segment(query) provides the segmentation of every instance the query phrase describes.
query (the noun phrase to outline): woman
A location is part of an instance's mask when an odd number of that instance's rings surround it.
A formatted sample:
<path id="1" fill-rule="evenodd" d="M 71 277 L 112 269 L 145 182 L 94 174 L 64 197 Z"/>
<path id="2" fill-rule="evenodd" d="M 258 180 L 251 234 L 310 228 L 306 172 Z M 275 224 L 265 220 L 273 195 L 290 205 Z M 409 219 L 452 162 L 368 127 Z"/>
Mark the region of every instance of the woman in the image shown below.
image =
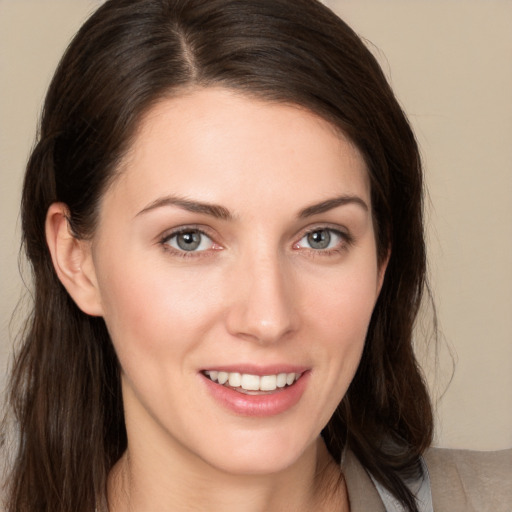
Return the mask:
<path id="1" fill-rule="evenodd" d="M 421 206 L 422 178 L 415 138 L 378 65 L 357 36 L 325 7 L 312 0 L 221 1 L 115 0 L 106 2 L 79 31 L 62 60 L 47 94 L 38 143 L 28 164 L 23 199 L 24 245 L 33 267 L 35 285 L 34 312 L 13 372 L 11 400 L 22 437 L 11 477 L 7 511 L 234 510 L 368 510 L 367 495 L 389 510 L 429 510 L 429 479 L 422 456 L 432 439 L 432 411 L 411 347 L 412 328 L 425 283 L 425 259 Z"/>

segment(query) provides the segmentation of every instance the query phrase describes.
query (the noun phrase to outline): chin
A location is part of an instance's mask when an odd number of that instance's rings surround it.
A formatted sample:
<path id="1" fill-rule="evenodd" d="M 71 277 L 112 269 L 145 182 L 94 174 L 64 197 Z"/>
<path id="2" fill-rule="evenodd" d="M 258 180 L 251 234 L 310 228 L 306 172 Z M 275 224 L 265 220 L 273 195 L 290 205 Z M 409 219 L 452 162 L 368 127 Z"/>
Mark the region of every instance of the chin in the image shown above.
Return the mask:
<path id="1" fill-rule="evenodd" d="M 224 447 L 220 452 L 210 453 L 204 460 L 221 471 L 230 474 L 252 476 L 276 474 L 285 470 L 298 463 L 308 450 L 314 448 L 316 442 L 295 439 L 289 435 L 281 435 L 274 433 L 269 436 L 252 436 L 251 441 L 232 443 L 228 446 L 223 442 Z"/>

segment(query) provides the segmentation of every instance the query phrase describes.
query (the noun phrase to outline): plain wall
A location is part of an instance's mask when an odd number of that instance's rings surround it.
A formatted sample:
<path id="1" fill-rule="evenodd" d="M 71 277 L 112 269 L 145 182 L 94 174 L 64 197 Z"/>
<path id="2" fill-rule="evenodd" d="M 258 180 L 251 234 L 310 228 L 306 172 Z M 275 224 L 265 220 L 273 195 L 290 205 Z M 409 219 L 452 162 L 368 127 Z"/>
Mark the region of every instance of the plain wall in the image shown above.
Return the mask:
<path id="1" fill-rule="evenodd" d="M 512 2 L 505 0 L 428 1 L 396 0 L 327 1 L 360 35 L 364 36 L 384 68 L 399 99 L 414 126 L 423 153 L 429 194 L 427 213 L 431 279 L 441 331 L 440 343 L 423 345 L 423 330 L 417 331 L 418 354 L 425 367 L 436 405 L 437 423 L 436 445 L 490 450 L 512 447 Z M 18 213 L 23 169 L 35 135 L 36 122 L 45 92 L 54 69 L 71 36 L 99 2 L 91 0 L 0 0 L 0 365 L 4 369 L 19 323 L 19 314 L 8 329 L 12 311 L 23 291 L 18 271 L 19 220 Z M 446 390 L 452 368 L 450 350 L 454 355 L 456 371 Z"/>

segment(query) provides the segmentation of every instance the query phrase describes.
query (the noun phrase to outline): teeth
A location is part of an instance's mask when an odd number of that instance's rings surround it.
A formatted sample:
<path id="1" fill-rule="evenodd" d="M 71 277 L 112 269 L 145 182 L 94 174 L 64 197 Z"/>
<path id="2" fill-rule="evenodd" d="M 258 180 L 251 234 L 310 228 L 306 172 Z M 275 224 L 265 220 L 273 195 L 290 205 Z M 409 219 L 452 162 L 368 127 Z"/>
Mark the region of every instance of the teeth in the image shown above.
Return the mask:
<path id="1" fill-rule="evenodd" d="M 281 373 L 277 375 L 277 387 L 281 388 L 286 386 L 287 374 L 285 373 Z"/>
<path id="2" fill-rule="evenodd" d="M 292 383 L 296 380 L 295 378 L 295 374 L 291 373 L 288 373 L 286 377 L 286 384 L 289 385 L 294 384 Z"/>
<path id="3" fill-rule="evenodd" d="M 259 376 L 247 374 L 243 374 L 241 378 L 241 382 L 240 387 L 241 387 L 246 390 L 255 391 L 261 390 L 260 389 L 260 385 L 261 379 Z"/>
<path id="4" fill-rule="evenodd" d="M 219 384 L 224 384 L 228 381 L 229 377 L 228 373 L 226 372 L 218 372 L 217 380 Z M 210 375 L 209 375 L 212 380 L 214 380 L 213 377 L 210 371 Z"/>
<path id="5" fill-rule="evenodd" d="M 241 385 L 242 378 L 240 373 L 229 373 L 229 379 L 228 377 L 229 386 L 234 387 L 240 387 Z"/>
<path id="6" fill-rule="evenodd" d="M 265 391 L 272 391 L 276 389 L 277 385 L 277 376 L 275 375 L 269 375 L 265 376 L 260 377 L 260 390 Z"/>
<path id="7" fill-rule="evenodd" d="M 292 385 L 302 375 L 299 373 L 284 373 L 260 376 L 249 374 L 243 374 L 236 372 L 210 371 L 205 371 L 204 374 L 209 377 L 212 381 L 235 388 L 239 387 L 248 391 L 273 391 L 279 388 Z"/>

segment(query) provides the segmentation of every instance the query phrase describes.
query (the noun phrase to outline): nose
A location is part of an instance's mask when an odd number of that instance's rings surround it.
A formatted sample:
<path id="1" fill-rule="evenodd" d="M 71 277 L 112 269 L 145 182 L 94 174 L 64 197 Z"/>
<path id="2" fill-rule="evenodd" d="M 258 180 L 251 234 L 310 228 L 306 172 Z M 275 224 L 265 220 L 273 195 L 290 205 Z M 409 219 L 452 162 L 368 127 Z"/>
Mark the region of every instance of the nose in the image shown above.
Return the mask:
<path id="1" fill-rule="evenodd" d="M 278 255 L 265 257 L 253 254 L 252 258 L 248 258 L 243 262 L 239 262 L 232 271 L 230 278 L 229 301 L 230 305 L 226 318 L 227 328 L 230 333 L 237 337 L 255 341 L 262 345 L 275 343 L 289 336 L 299 328 L 299 317 L 292 273 L 280 259 Z"/>

